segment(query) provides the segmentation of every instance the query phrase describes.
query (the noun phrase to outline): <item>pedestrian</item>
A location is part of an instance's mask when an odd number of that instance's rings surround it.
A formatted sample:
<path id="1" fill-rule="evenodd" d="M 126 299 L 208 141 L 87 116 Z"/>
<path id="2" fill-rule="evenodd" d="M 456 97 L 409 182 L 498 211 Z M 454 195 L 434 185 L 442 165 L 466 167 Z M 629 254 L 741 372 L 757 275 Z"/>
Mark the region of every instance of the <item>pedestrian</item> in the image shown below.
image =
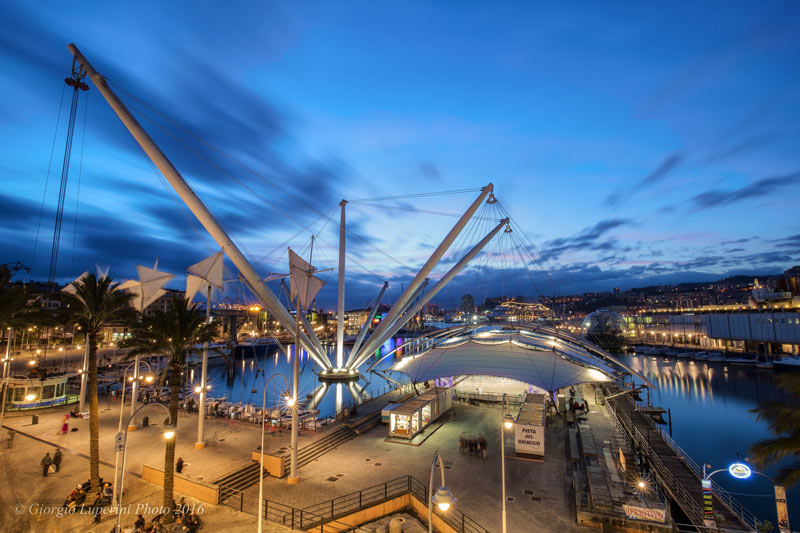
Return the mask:
<path id="1" fill-rule="evenodd" d="M 184 465 L 184 460 L 180 457 L 179 457 L 176 463 L 175 470 L 178 474 L 182 473 L 182 469 Z"/>
<path id="2" fill-rule="evenodd" d="M 92 513 L 94 514 L 94 523 L 100 523 L 101 519 L 102 512 L 103 506 L 103 496 L 101 491 L 98 491 L 97 495 L 91 506 Z"/>
<path id="3" fill-rule="evenodd" d="M 48 451 L 39 464 L 43 467 L 42 468 L 43 477 L 47 477 L 49 468 L 52 463 L 52 459 Z"/>
<path id="4" fill-rule="evenodd" d="M 469 438 L 469 452 L 470 456 L 475 456 L 476 450 L 476 440 L 474 436 L 475 435 L 470 435 Z"/>
<path id="5" fill-rule="evenodd" d="M 137 532 L 138 531 L 143 529 L 145 525 L 145 519 L 144 519 L 142 514 L 138 514 L 136 520 L 134 524 L 134 528 Z"/>
<path id="6" fill-rule="evenodd" d="M 459 436 L 458 443 L 459 451 L 462 455 L 463 454 L 465 450 L 465 438 L 463 433 Z"/>
<path id="7" fill-rule="evenodd" d="M 64 415 L 64 418 L 61 430 L 61 434 L 63 435 L 67 434 L 69 430 L 69 426 L 68 422 L 69 418 L 69 414 L 65 414 L 67 415 Z"/>
<path id="8" fill-rule="evenodd" d="M 483 459 L 486 459 L 487 455 L 487 449 L 486 451 L 487 443 L 486 439 L 483 434 L 479 434 L 478 442 L 478 446 Z"/>
<path id="9" fill-rule="evenodd" d="M 585 413 L 589 413 L 589 405 L 585 398 L 583 401 L 583 406 Z"/>
<path id="10" fill-rule="evenodd" d="M 7 434 L 7 441 L 6 439 L 7 448 L 11 449 L 13 446 L 13 444 L 16 433 L 13 429 L 8 429 Z"/>
<path id="11" fill-rule="evenodd" d="M 53 456 L 52 461 L 52 462 L 55 467 L 55 471 L 57 474 L 60 470 L 60 466 L 62 461 L 62 453 L 60 449 L 61 448 L 57 448 Z"/>

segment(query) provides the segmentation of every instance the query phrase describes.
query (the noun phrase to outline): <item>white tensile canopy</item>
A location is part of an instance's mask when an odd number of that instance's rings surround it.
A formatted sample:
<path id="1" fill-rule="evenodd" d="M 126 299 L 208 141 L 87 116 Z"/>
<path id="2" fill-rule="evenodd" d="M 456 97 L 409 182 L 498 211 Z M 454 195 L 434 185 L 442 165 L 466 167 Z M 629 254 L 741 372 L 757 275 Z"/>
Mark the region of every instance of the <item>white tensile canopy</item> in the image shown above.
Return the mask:
<path id="1" fill-rule="evenodd" d="M 419 355 L 407 357 L 393 366 L 393 370 L 405 373 L 415 382 L 461 375 L 477 375 L 502 377 L 525 382 L 545 390 L 552 391 L 582 383 L 613 381 L 619 371 L 630 372 L 625 366 L 609 355 L 601 358 L 596 353 L 597 348 L 573 338 L 566 339 L 535 328 L 498 329 L 486 329 L 437 341 L 432 348 Z"/>

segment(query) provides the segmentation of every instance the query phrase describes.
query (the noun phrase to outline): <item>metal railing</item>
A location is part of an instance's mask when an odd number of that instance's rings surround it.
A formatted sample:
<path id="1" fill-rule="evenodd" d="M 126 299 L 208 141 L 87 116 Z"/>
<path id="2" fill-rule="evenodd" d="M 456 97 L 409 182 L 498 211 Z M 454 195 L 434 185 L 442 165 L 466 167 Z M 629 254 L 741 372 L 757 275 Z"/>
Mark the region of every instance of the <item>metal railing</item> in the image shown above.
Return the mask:
<path id="1" fill-rule="evenodd" d="M 605 402 L 611 407 L 609 411 L 617 426 L 627 431 L 634 439 L 647 456 L 652 470 L 670 490 L 687 515 L 699 524 L 703 523 L 703 507 L 692 494 L 675 477 L 671 469 L 666 466 L 659 455 L 650 446 L 649 437 L 642 434 L 627 414 L 617 407 L 620 401 L 627 401 L 632 409 L 636 411 L 636 402 L 628 395 L 624 395 Z M 754 530 L 761 524 L 760 520 L 717 483 L 712 480 L 713 492 L 729 511 L 736 516 L 745 524 Z M 648 423 L 649 428 L 669 446 L 675 454 L 698 478 L 702 480 L 702 468 L 665 432 L 650 418 L 646 416 L 642 418 Z"/>
<path id="2" fill-rule="evenodd" d="M 711 482 L 714 494 L 728 507 L 729 511 L 738 516 L 746 525 L 755 529 L 761 524 L 761 521 L 738 501 L 725 489 L 712 479 Z M 685 465 L 696 474 L 700 480 L 703 476 L 703 469 L 668 434 L 661 429 L 651 417 L 644 417 L 651 427 L 670 447 L 677 456 L 681 458 Z M 634 400 L 626 395 L 626 399 L 635 409 L 636 405 Z"/>
<path id="3" fill-rule="evenodd" d="M 263 500 L 265 520 L 284 525 L 293 529 L 307 530 L 319 528 L 320 533 L 348 530 L 360 531 L 359 527 L 349 526 L 336 520 L 345 516 L 409 493 L 424 503 L 428 502 L 428 488 L 426 484 L 409 475 L 376 485 L 301 509 L 296 508 L 267 499 Z M 435 514 L 456 531 L 460 533 L 489 533 L 486 529 L 459 510 L 452 508 L 444 514 L 434 507 Z M 258 511 L 258 497 L 236 489 L 224 488 L 226 496 L 221 503 L 240 511 L 255 515 Z"/>

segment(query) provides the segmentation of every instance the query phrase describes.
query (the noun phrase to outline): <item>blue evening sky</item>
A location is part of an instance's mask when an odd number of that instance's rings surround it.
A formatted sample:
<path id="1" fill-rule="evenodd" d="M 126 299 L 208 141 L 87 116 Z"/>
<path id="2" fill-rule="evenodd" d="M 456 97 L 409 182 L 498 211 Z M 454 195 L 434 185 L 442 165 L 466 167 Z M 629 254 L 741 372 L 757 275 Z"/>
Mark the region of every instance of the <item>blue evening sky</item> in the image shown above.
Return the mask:
<path id="1" fill-rule="evenodd" d="M 494 244 L 442 299 L 455 304 L 464 290 L 477 295 L 565 293 L 720 277 L 732 273 L 776 273 L 800 262 L 800 156 L 800 22 L 797 2 L 568 2 L 82 2 L 7 2 L 0 9 L 5 25 L 0 40 L 0 68 L 4 97 L 0 104 L 2 262 L 34 263 L 33 279 L 46 279 L 70 94 L 63 89 L 72 61 L 66 45 L 73 41 L 116 90 L 229 231 L 236 236 L 265 272 L 286 270 L 286 245 L 306 252 L 311 233 L 320 235 L 314 257 L 321 267 L 336 267 L 337 225 L 319 216 L 332 214 L 341 197 L 350 200 L 474 188 L 493 182 L 500 205 L 513 216 L 516 235 L 538 246 L 540 264 L 530 264 L 534 285 L 511 242 Z M 177 273 L 217 249 L 197 223 L 167 191 L 94 86 L 79 101 L 57 275 L 62 282 L 97 264 L 111 266 L 111 275 L 124 279 L 159 256 L 161 268 Z M 462 213 L 476 193 L 463 194 L 379 201 L 405 210 L 351 204 L 348 291 L 355 307 L 374 295 L 384 279 L 391 280 L 394 298 L 456 219 L 412 210 Z M 461 247 L 477 241 L 492 224 L 478 220 L 465 234 Z M 320 298 L 325 306 L 333 303 L 332 286 Z M 45 183 L 59 117 L 47 190 Z"/>

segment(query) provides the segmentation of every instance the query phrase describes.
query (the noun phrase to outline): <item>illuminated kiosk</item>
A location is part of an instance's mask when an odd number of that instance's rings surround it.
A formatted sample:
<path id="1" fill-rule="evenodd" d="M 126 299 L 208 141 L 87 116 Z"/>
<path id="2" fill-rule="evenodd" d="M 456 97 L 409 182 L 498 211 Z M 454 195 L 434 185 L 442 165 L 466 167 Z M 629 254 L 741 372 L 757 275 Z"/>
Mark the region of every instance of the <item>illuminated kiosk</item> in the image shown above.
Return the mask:
<path id="1" fill-rule="evenodd" d="M 37 378 L 9 377 L 8 380 L 4 405 L 5 410 L 19 410 L 43 408 L 65 404 L 67 400 L 67 382 L 69 377 L 77 375 L 73 373 L 49 377 L 43 380 Z"/>
<path id="2" fill-rule="evenodd" d="M 451 389 L 437 387 L 395 407 L 389 414 L 389 434 L 393 437 L 411 439 L 452 407 Z"/>

